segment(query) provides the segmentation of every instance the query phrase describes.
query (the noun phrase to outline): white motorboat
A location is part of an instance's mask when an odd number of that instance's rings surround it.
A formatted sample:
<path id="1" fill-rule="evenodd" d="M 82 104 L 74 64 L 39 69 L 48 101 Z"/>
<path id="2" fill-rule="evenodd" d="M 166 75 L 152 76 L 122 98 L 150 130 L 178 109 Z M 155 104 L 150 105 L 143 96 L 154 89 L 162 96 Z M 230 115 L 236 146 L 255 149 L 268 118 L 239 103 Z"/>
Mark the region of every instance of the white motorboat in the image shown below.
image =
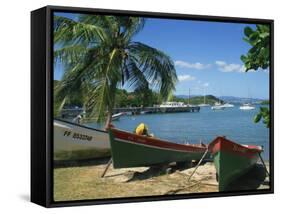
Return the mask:
<path id="1" fill-rule="evenodd" d="M 112 117 L 112 121 L 117 120 L 119 120 L 121 116 L 122 116 L 126 113 L 120 112 L 122 113 L 113 114 Z"/>
<path id="2" fill-rule="evenodd" d="M 246 103 L 239 107 L 240 110 L 254 110 L 255 108 L 255 106 L 254 106 L 249 103 Z"/>
<path id="3" fill-rule="evenodd" d="M 110 156 L 110 148 L 109 137 L 108 132 L 101 130 L 95 129 L 81 125 L 70 122 L 65 121 L 58 119 L 54 119 L 53 126 L 54 124 L 53 130 L 54 134 L 53 136 L 54 160 L 76 160 L 97 158 Z"/>
<path id="4" fill-rule="evenodd" d="M 224 103 L 226 104 L 221 105 L 226 108 L 230 108 L 234 107 L 234 105 L 229 103 Z"/>
<path id="5" fill-rule="evenodd" d="M 241 110 L 247 110 L 245 111 L 250 110 L 254 110 L 255 108 L 256 107 L 252 105 L 250 101 L 252 99 L 250 98 L 249 98 L 247 103 L 242 104 L 239 108 Z M 248 97 L 250 97 L 250 92 L 248 88 Z"/>
<path id="6" fill-rule="evenodd" d="M 221 103 L 217 102 L 210 108 L 213 110 L 224 110 L 225 108 Z"/>
<path id="7" fill-rule="evenodd" d="M 190 105 L 186 104 L 185 104 L 182 102 L 163 102 L 160 106 L 159 104 L 160 110 L 163 114 L 164 113 L 169 111 L 169 109 L 173 109 L 175 111 L 180 111 L 189 107 L 191 107 Z"/>

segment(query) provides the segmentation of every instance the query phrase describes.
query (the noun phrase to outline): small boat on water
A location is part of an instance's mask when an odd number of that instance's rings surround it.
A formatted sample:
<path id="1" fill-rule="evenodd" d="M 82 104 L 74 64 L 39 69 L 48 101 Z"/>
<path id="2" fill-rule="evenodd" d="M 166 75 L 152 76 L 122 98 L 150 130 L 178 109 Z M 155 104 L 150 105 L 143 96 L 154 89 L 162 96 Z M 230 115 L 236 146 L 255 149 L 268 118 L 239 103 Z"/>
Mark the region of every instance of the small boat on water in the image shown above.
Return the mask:
<path id="1" fill-rule="evenodd" d="M 188 105 L 187 105 L 182 102 L 163 102 L 160 106 L 160 108 L 171 108 L 171 107 L 175 108 L 179 108 L 188 107 Z"/>
<path id="2" fill-rule="evenodd" d="M 142 114 L 143 115 L 144 114 L 148 114 L 152 112 L 150 111 L 141 111 L 140 114 Z"/>
<path id="3" fill-rule="evenodd" d="M 54 119 L 53 125 L 54 137 L 54 160 L 76 160 L 96 158 L 105 157 L 110 156 L 110 146 L 108 132 L 101 130 L 95 129 L 81 125 L 70 122 L 65 121 L 58 119 Z"/>
<path id="4" fill-rule="evenodd" d="M 217 102 L 210 108 L 213 110 L 224 110 L 225 108 L 221 103 Z"/>
<path id="5" fill-rule="evenodd" d="M 254 110 L 255 108 L 255 106 L 254 106 L 249 103 L 246 103 L 239 107 L 240 110 Z"/>
<path id="6" fill-rule="evenodd" d="M 121 113 L 113 114 L 112 117 L 112 121 L 119 120 L 121 116 L 122 116 L 127 113 L 119 112 Z"/>
<path id="7" fill-rule="evenodd" d="M 257 162 L 259 158 L 260 153 L 264 150 L 260 146 L 248 145 L 241 145 L 229 140 L 224 137 L 218 137 L 212 141 L 208 146 L 208 148 L 212 155 L 214 160 L 215 167 L 217 172 L 217 176 L 219 184 L 219 191 L 223 191 L 227 190 L 228 185 L 236 179 L 251 169 Z"/>
<path id="8" fill-rule="evenodd" d="M 200 104 L 197 105 L 200 107 L 207 107 L 211 105 L 209 104 L 207 104 L 206 101 L 206 91 L 205 90 L 207 89 L 204 88 L 204 102 Z"/>
<path id="9" fill-rule="evenodd" d="M 223 107 L 227 108 L 231 108 L 235 106 L 234 105 L 229 103 L 225 103 L 224 105 L 223 103 Z"/>
<path id="10" fill-rule="evenodd" d="M 164 140 L 153 137 L 149 137 L 135 134 L 125 131 L 114 128 L 111 128 L 109 131 L 111 150 L 113 161 L 113 167 L 116 168 L 141 167 L 174 162 L 188 162 L 194 160 L 200 160 L 206 151 L 207 147 L 202 145 L 194 145 L 178 144 L 174 143 Z"/>

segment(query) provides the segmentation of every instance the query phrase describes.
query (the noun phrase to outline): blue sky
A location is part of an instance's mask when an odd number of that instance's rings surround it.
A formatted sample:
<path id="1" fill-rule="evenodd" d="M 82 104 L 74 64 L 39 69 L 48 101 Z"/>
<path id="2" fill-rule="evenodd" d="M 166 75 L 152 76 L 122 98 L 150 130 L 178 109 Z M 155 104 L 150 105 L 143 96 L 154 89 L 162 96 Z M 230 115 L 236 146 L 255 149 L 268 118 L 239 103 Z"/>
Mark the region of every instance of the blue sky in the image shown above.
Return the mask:
<path id="1" fill-rule="evenodd" d="M 253 26 L 255 25 L 243 24 L 211 22 L 178 20 L 158 19 L 147 19 L 144 29 L 134 37 L 134 41 L 142 42 L 163 51 L 171 57 L 175 64 L 179 81 L 176 86 L 176 95 L 187 95 L 190 87 L 191 94 L 212 94 L 218 96 L 228 96 L 247 97 L 268 99 L 269 95 L 269 74 L 268 70 L 260 70 L 256 72 L 249 72 L 245 73 L 242 61 L 240 59 L 241 54 L 246 54 L 250 47 L 247 43 L 243 41 L 243 31 L 245 26 Z M 60 79 L 63 72 L 63 66 L 56 64 L 54 79 Z M 67 14 L 66 16 L 73 18 L 75 16 Z"/>

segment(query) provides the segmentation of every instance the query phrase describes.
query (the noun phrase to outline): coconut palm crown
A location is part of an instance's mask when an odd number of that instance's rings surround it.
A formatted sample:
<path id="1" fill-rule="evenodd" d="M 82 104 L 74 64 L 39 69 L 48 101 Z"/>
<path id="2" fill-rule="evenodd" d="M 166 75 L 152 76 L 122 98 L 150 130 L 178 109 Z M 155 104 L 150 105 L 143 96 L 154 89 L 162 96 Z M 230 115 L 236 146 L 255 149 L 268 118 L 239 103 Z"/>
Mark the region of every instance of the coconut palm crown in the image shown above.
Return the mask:
<path id="1" fill-rule="evenodd" d="M 106 126 L 110 123 L 115 101 L 115 95 L 118 87 L 124 87 L 132 89 L 151 87 L 159 91 L 163 99 L 167 99 L 171 93 L 175 88 L 177 77 L 174 64 L 170 57 L 163 52 L 140 42 L 133 41 L 134 36 L 143 29 L 146 19 L 135 17 L 80 15 L 76 20 L 64 17 L 55 16 L 54 21 L 54 40 L 55 46 L 54 57 L 55 61 L 63 63 L 65 71 L 61 80 L 55 89 L 55 97 L 60 101 L 61 105 L 55 105 L 62 107 L 65 101 L 76 94 L 83 96 L 84 106 L 91 115 L 96 117 L 99 122 L 107 116 L 106 122 Z"/>

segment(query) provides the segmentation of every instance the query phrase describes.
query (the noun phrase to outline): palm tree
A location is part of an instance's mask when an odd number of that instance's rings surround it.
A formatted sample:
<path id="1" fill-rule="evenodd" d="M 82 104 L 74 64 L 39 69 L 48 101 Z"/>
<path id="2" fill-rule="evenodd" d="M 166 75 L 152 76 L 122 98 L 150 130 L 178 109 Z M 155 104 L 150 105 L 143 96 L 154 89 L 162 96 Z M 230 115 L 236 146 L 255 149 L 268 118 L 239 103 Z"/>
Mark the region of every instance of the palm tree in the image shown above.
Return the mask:
<path id="1" fill-rule="evenodd" d="M 55 16 L 54 21 L 54 36 L 55 48 L 54 59 L 64 64 L 65 71 L 61 81 L 55 89 L 55 96 L 61 97 L 61 102 L 74 93 L 84 91 L 83 99 L 88 112 L 91 112 L 91 116 L 95 116 L 99 122 L 107 116 L 106 127 L 110 124 L 115 101 L 116 88 L 123 87 L 134 89 L 151 87 L 159 91 L 164 100 L 168 97 L 175 88 L 177 77 L 173 62 L 170 57 L 163 52 L 140 42 L 133 41 L 134 36 L 143 29 L 145 22 L 144 18 L 119 16 L 108 16 L 80 15 L 76 20 L 68 18 Z"/>

